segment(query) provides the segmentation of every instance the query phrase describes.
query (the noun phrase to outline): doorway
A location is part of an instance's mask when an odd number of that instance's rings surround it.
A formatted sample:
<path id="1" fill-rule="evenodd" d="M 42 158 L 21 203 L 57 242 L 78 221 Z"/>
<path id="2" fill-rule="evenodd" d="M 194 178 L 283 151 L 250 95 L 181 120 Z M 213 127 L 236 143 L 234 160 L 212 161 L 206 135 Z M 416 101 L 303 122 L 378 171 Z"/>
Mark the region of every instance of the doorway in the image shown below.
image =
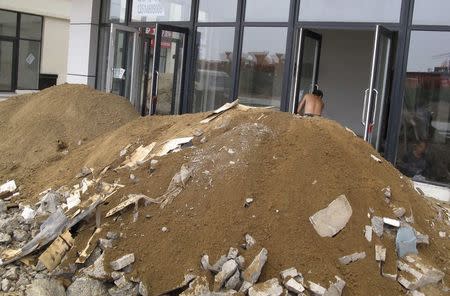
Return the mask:
<path id="1" fill-rule="evenodd" d="M 185 60 L 187 47 L 188 29 L 179 27 L 158 24 L 156 27 L 145 29 L 149 32 L 145 43 L 147 48 L 144 49 L 145 57 L 144 87 L 143 96 L 142 115 L 172 115 L 181 113 L 183 91 L 184 87 Z"/>
<path id="2" fill-rule="evenodd" d="M 396 44 L 395 33 L 389 31 L 381 26 L 377 26 L 375 30 L 306 29 L 302 27 L 299 31 L 299 41 L 297 47 L 297 60 L 293 85 L 291 108 L 292 113 L 296 109 L 299 102 L 304 95 L 311 92 L 315 89 L 321 89 L 324 93 L 325 110 L 323 116 L 334 120 L 351 129 L 359 136 L 369 142 L 382 153 L 384 149 L 387 132 L 387 121 L 389 110 L 390 94 L 393 69 L 393 62 Z"/>
<path id="3" fill-rule="evenodd" d="M 111 24 L 110 41 L 110 46 L 109 46 L 106 87 L 106 91 L 115 94 L 132 99 L 132 95 L 133 91 L 132 88 L 134 77 L 135 69 L 134 65 L 137 46 L 138 30 L 134 28 L 124 26 L 116 24 Z"/>

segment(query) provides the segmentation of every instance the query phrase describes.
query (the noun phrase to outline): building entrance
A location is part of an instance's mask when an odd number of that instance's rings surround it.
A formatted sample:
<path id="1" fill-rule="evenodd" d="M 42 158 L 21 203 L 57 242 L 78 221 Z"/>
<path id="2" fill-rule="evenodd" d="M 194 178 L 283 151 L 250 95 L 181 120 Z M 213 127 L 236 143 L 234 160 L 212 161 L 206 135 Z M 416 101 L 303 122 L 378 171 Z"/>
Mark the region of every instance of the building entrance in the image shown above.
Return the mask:
<path id="1" fill-rule="evenodd" d="M 149 36 L 144 43 L 146 47 L 144 51 L 145 55 L 145 80 L 144 91 L 145 97 L 142 109 L 143 115 L 160 115 L 181 114 L 181 109 L 185 67 L 185 60 L 187 45 L 188 29 L 172 26 L 158 24 L 153 28 L 149 28 L 150 32 Z"/>
<path id="2" fill-rule="evenodd" d="M 357 135 L 369 142 L 382 153 L 387 134 L 387 125 L 391 88 L 393 62 L 396 45 L 395 34 L 378 25 L 375 31 L 363 30 L 357 30 L 300 29 L 294 80 L 291 107 L 292 112 L 297 109 L 298 104 L 305 94 L 312 92 L 316 87 L 324 91 L 325 108 L 323 116 L 337 121 L 355 131 Z"/>

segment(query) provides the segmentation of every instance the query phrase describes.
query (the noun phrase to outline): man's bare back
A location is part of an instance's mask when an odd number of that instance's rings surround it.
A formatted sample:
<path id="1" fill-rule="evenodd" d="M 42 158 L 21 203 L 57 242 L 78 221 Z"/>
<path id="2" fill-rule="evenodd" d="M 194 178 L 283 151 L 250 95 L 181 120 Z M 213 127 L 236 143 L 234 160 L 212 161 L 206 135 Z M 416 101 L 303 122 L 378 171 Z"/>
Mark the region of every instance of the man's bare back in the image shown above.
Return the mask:
<path id="1" fill-rule="evenodd" d="M 297 114 L 301 114 L 302 109 L 304 108 L 304 115 L 317 116 L 321 116 L 324 108 L 324 103 L 322 97 L 321 98 L 322 93 L 321 92 L 318 94 L 306 94 L 303 98 L 299 105 L 297 110 Z"/>

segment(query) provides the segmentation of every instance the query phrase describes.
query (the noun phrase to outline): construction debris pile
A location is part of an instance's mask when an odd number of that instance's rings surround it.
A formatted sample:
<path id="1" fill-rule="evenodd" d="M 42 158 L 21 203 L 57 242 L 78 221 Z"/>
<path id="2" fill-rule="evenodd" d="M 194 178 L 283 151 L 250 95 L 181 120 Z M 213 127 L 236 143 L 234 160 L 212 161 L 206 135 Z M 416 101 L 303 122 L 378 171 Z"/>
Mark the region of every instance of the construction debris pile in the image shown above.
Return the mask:
<path id="1" fill-rule="evenodd" d="M 32 175 L 24 173 L 29 167 L 24 164 L 12 169 L 0 170 L 0 228 L 1 290 L 15 295 L 234 295 L 264 296 L 275 295 L 445 295 L 449 293 L 450 234 L 450 205 L 435 202 L 419 194 L 411 183 L 369 146 L 350 131 L 327 119 L 300 117 L 267 109 L 242 106 L 236 100 L 209 114 L 141 118 L 104 128 L 103 132 L 79 145 L 56 151 L 58 157 L 50 161 L 35 162 Z M 55 90 L 62 93 L 74 86 L 62 86 Z M 8 118 L 0 127 L 11 126 Z M 2 149 L 14 149 L 5 145 Z"/>

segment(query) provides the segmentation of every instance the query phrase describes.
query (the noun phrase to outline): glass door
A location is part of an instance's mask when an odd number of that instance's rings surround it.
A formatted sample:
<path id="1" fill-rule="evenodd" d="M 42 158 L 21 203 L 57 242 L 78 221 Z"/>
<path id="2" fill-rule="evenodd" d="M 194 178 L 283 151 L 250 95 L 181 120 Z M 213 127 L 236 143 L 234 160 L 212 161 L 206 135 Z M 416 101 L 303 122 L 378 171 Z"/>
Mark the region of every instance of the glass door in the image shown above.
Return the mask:
<path id="1" fill-rule="evenodd" d="M 378 151 L 383 152 L 387 129 L 387 122 L 390 90 L 391 74 L 391 68 L 393 47 L 393 33 L 380 25 L 377 25 L 375 35 L 374 47 L 372 60 L 372 64 L 370 76 L 369 87 L 365 92 L 362 119 L 362 123 L 364 127 L 364 139 L 373 145 Z"/>
<path id="2" fill-rule="evenodd" d="M 0 40 L 0 74 L 1 72 L 0 79 L 0 91 L 13 91 L 14 87 L 13 86 L 14 71 L 13 73 L 14 65 L 14 41 L 4 40 Z"/>
<path id="3" fill-rule="evenodd" d="M 142 88 L 140 108 L 142 116 L 148 115 L 151 111 L 149 109 L 151 105 L 151 97 L 153 66 L 154 53 L 155 39 L 155 33 L 156 31 L 154 27 L 145 28 L 143 57 L 144 59 L 144 70 L 142 74 Z"/>
<path id="4" fill-rule="evenodd" d="M 183 85 L 185 64 L 185 58 L 187 46 L 187 41 L 188 29 L 184 28 L 158 24 L 156 27 L 152 77 L 151 98 L 150 115 L 164 115 L 179 114 L 181 110 Z"/>
<path id="5" fill-rule="evenodd" d="M 305 94 L 310 93 L 316 88 L 318 88 L 318 80 L 322 35 L 307 29 L 300 28 L 299 40 L 295 73 L 294 92 L 293 96 L 294 100 L 292 104 L 292 113 L 296 112 L 299 102 Z"/>
<path id="6" fill-rule="evenodd" d="M 137 29 L 115 24 L 111 24 L 110 44 L 108 58 L 108 69 L 107 76 L 106 91 L 129 98 L 131 98 L 135 53 L 137 38 Z"/>

